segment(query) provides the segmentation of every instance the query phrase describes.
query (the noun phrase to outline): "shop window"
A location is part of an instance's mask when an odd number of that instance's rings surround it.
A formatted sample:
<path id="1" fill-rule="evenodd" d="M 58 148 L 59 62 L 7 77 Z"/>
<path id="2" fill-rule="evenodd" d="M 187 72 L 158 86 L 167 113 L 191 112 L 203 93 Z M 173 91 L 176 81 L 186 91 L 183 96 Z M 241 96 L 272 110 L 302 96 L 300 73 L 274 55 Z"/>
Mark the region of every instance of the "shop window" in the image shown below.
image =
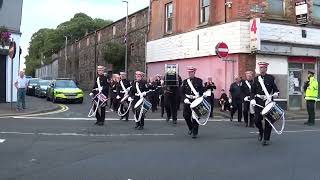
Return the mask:
<path id="1" fill-rule="evenodd" d="M 172 32 L 173 20 L 173 3 L 171 2 L 167 4 L 166 5 L 166 18 L 165 16 L 166 21 L 165 26 L 166 32 Z"/>
<path id="2" fill-rule="evenodd" d="M 268 11 L 269 15 L 274 16 L 280 16 L 280 17 L 284 16 L 284 12 L 285 6 L 284 0 L 268 0 Z"/>
<path id="3" fill-rule="evenodd" d="M 200 0 L 200 23 L 203 23 L 208 22 L 210 13 L 210 0 Z"/>
<path id="4" fill-rule="evenodd" d="M 307 63 L 304 64 L 304 69 L 307 70 L 314 70 L 315 68 L 315 64 Z"/>
<path id="5" fill-rule="evenodd" d="M 313 13 L 313 18 L 319 21 L 320 21 L 320 0 L 313 0 L 313 8 L 312 15 Z"/>
<path id="6" fill-rule="evenodd" d="M 302 68 L 302 64 L 300 63 L 289 63 L 289 68 L 303 69 Z"/>

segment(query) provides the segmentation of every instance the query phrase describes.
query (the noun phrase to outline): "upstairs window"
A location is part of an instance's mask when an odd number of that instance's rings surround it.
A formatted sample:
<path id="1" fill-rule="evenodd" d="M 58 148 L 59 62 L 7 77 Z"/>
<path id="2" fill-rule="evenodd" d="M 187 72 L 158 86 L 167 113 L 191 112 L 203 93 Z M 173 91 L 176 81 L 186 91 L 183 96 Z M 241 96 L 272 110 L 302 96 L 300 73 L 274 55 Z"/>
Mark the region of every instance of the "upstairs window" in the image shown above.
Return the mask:
<path id="1" fill-rule="evenodd" d="M 284 12 L 285 6 L 284 0 L 268 0 L 268 11 L 269 15 L 273 16 L 277 16 L 281 17 L 284 16 Z"/>
<path id="2" fill-rule="evenodd" d="M 167 4 L 166 5 L 166 16 L 165 20 L 166 18 L 165 28 L 166 32 L 172 32 L 173 20 L 173 3 L 171 2 Z"/>
<path id="3" fill-rule="evenodd" d="M 312 10 L 313 17 L 315 20 L 320 21 L 320 0 L 313 0 L 313 12 Z"/>
<path id="4" fill-rule="evenodd" d="M 208 22 L 210 13 L 210 0 L 200 0 L 200 23 L 203 23 Z"/>

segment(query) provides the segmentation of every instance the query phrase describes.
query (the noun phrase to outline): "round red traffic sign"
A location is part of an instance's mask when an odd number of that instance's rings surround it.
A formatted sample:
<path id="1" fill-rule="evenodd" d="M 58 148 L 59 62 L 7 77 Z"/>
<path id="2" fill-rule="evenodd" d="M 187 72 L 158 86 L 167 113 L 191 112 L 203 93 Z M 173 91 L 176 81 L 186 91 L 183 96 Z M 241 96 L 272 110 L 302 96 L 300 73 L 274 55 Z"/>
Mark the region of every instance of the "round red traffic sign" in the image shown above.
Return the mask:
<path id="1" fill-rule="evenodd" d="M 221 42 L 217 44 L 216 47 L 216 53 L 220 58 L 224 58 L 228 56 L 229 50 L 227 44 L 223 42 Z"/>

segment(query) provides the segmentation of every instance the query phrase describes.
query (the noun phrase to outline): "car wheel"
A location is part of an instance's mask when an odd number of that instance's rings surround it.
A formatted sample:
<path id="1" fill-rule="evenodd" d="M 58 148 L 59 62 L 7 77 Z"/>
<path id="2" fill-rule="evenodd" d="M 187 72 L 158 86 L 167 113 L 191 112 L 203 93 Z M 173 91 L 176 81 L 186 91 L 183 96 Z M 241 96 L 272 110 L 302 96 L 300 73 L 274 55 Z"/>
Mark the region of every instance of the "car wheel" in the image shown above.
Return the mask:
<path id="1" fill-rule="evenodd" d="M 78 102 L 80 104 L 84 103 L 83 102 L 83 98 L 80 98 Z"/>
<path id="2" fill-rule="evenodd" d="M 57 103 L 57 101 L 55 97 L 53 95 L 52 100 L 52 102 L 55 103 Z"/>
<path id="3" fill-rule="evenodd" d="M 47 95 L 46 97 L 46 100 L 49 101 L 50 101 L 50 99 Z"/>

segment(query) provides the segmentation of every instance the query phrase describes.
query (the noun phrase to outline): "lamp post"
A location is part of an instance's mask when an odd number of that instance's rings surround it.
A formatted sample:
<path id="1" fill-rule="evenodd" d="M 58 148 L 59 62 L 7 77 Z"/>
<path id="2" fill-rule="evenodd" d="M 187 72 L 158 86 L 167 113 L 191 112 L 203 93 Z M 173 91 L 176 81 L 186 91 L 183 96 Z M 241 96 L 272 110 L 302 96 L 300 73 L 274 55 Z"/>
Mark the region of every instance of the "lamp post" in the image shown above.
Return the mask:
<path id="1" fill-rule="evenodd" d="M 68 40 L 68 36 L 64 36 L 65 38 L 65 70 L 64 77 L 68 77 L 66 76 L 67 74 L 67 50 Z"/>
<path id="2" fill-rule="evenodd" d="M 128 42 L 128 1 L 123 0 L 122 2 L 126 3 L 127 7 L 126 21 L 126 25 L 125 38 L 125 72 L 128 73 L 128 64 L 127 60 L 128 52 L 127 53 L 128 49 L 128 44 L 127 46 Z"/>

